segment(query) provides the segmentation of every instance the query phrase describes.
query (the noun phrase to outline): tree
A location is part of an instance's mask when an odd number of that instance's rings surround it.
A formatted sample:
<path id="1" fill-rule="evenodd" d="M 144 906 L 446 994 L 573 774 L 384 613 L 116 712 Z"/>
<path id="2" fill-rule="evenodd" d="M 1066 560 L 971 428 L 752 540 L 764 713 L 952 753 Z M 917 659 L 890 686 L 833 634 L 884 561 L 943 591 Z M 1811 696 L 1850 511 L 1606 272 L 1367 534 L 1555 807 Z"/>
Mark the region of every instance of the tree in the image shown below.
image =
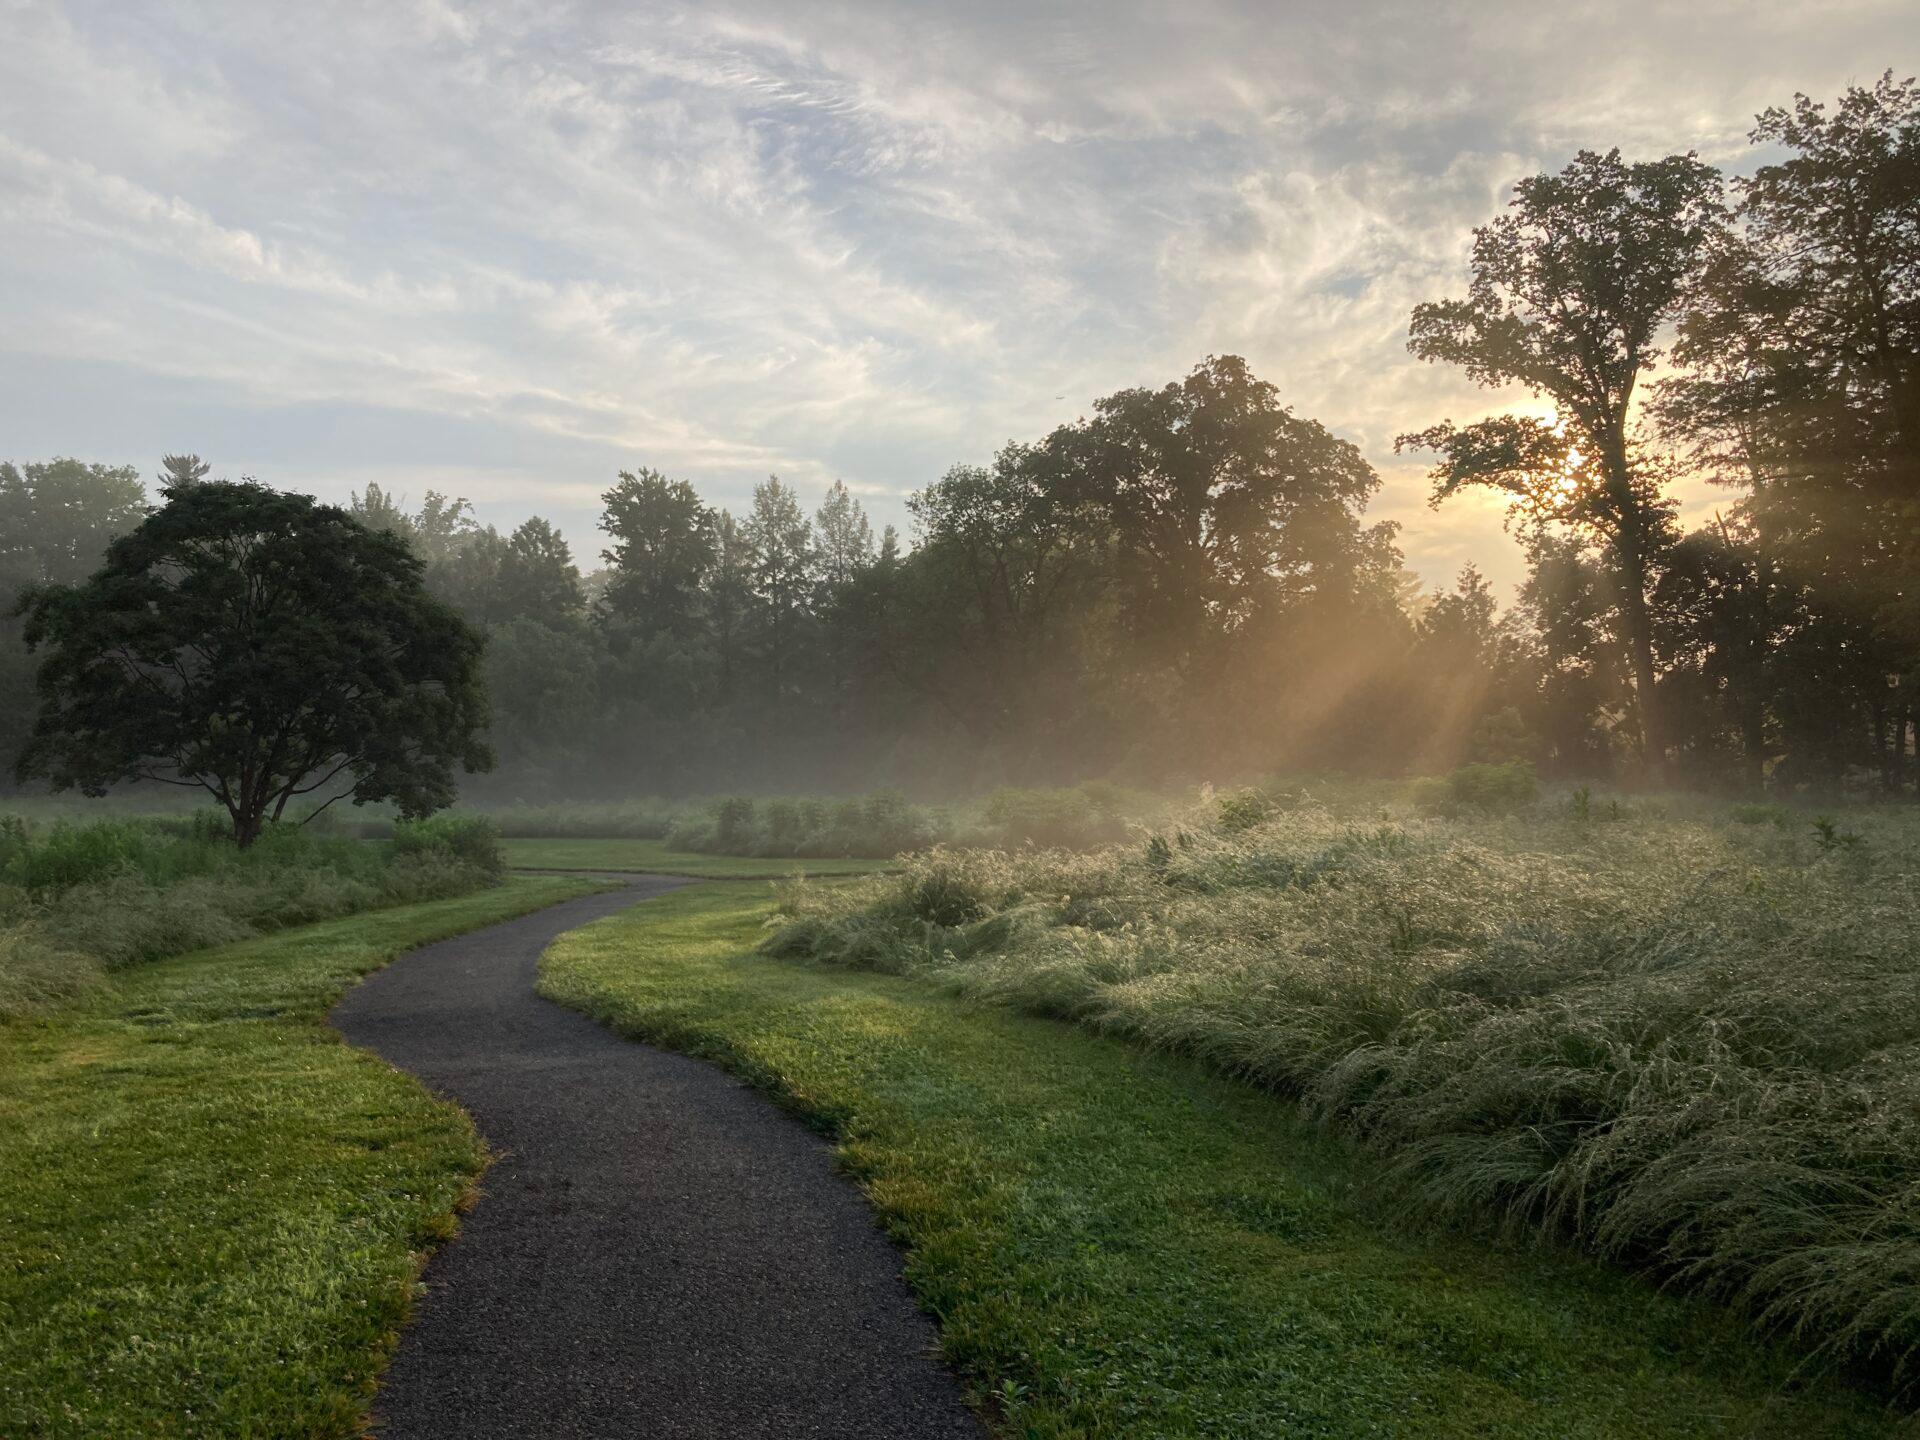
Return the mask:
<path id="1" fill-rule="evenodd" d="M 714 516 L 687 481 L 670 481 L 656 470 L 644 469 L 637 472 L 620 471 L 617 483 L 603 495 L 605 507 L 600 528 L 614 538 L 612 547 L 601 552 L 610 569 L 605 596 L 606 608 L 646 636 L 663 633 L 684 637 L 698 626 L 700 585 L 714 559 Z"/>
<path id="2" fill-rule="evenodd" d="M 734 705 L 739 674 L 743 666 L 750 610 L 752 605 L 753 554 L 745 533 L 730 511 L 720 510 L 713 526 L 714 548 L 703 594 L 716 665 L 715 698 L 723 710 Z"/>
<path id="3" fill-rule="evenodd" d="M 1356 447 L 1281 405 L 1275 387 L 1256 378 L 1242 358 L 1210 356 L 1183 380 L 1160 388 L 1125 390 L 1096 401 L 1091 423 L 1059 429 L 1039 448 L 1071 472 L 1076 493 L 1095 504 L 1109 521 L 1123 618 L 1154 663 L 1182 664 L 1207 652 L 1206 641 L 1245 625 L 1260 605 L 1287 604 L 1323 581 L 1327 570 L 1352 569 L 1362 543 L 1353 521 L 1380 482 Z"/>
<path id="4" fill-rule="evenodd" d="M 1475 231 L 1468 298 L 1419 305 L 1412 318 L 1409 349 L 1422 359 L 1459 365 L 1483 387 L 1519 384 L 1556 407 L 1553 421 L 1509 414 L 1459 428 L 1448 422 L 1396 442 L 1441 453 L 1434 477 L 1436 502 L 1476 484 L 1512 495 L 1530 518 L 1549 520 L 1602 539 L 1616 573 L 1637 697 L 1642 752 L 1650 766 L 1660 766 L 1664 744 L 1658 713 L 1652 618 L 1647 600 L 1657 553 L 1670 537 L 1671 511 L 1633 443 L 1629 414 L 1639 379 L 1660 356 L 1658 343 L 1675 317 L 1722 212 L 1719 175 L 1690 154 L 1628 165 L 1618 155 L 1583 151 L 1561 172 L 1520 181 L 1508 214 Z"/>
<path id="5" fill-rule="evenodd" d="M 875 546 L 871 525 L 860 503 L 852 496 L 843 482 L 835 480 L 814 520 L 820 576 L 823 585 L 829 592 L 845 587 L 875 561 Z"/>
<path id="6" fill-rule="evenodd" d="M 751 619 L 757 653 L 767 683 L 761 699 L 769 718 L 777 714 L 788 699 L 789 679 L 800 671 L 802 639 L 813 608 L 818 576 L 819 556 L 810 522 L 791 487 L 772 475 L 754 488 L 751 509 L 741 528 L 750 556 Z"/>
<path id="7" fill-rule="evenodd" d="M 471 772 L 489 767 L 480 637 L 424 590 L 421 561 L 396 537 L 370 531 L 339 509 L 252 483 L 201 482 L 168 490 L 163 507 L 109 547 L 104 566 L 80 584 L 41 586 L 29 595 L 27 639 L 44 657 L 38 674 L 41 712 L 17 770 L 98 796 L 114 783 L 146 780 L 209 791 L 228 810 L 237 843 L 247 846 L 298 797 L 331 791 L 320 804 L 392 800 L 406 816 L 429 813 L 453 800 L 455 764 Z"/>
<path id="8" fill-rule="evenodd" d="M 21 617 L 15 612 L 16 601 L 32 586 L 78 581 L 97 566 L 110 540 L 136 525 L 147 512 L 146 496 L 135 467 L 114 467 L 58 458 L 48 462 L 22 464 L 0 463 L 0 761 L 8 770 L 31 734 L 34 710 L 32 658 L 24 643 Z"/>
<path id="9" fill-rule="evenodd" d="M 509 537 L 499 563 L 497 579 L 499 605 L 509 618 L 531 618 L 556 629 L 577 620 L 585 603 L 580 577 L 565 539 L 545 519 L 535 516 L 522 523 Z"/>
<path id="10" fill-rule="evenodd" d="M 1104 584 L 1103 558 L 1079 519 L 1079 507 L 1031 447 L 1009 443 L 988 467 L 958 465 L 908 501 L 920 544 L 906 559 L 900 618 L 886 641 L 889 665 L 902 682 L 934 701 L 982 742 L 1024 747 L 1013 768 L 1021 774 L 1084 713 L 1085 688 L 1073 626 L 1092 609 L 1095 595 Z"/>
<path id="11" fill-rule="evenodd" d="M 146 495 L 135 466 L 115 467 L 57 458 L 45 463 L 0 463 L 0 605 L 9 604 L 20 589 L 38 585 L 70 583 L 86 576 L 97 564 L 112 539 L 137 525 L 147 512 Z"/>
<path id="12" fill-rule="evenodd" d="M 1786 151 L 1786 157 L 1737 182 L 1739 227 L 1720 241 L 1681 326 L 1675 357 L 1689 368 L 1660 385 L 1660 417 L 1722 481 L 1747 491 L 1746 510 L 1770 556 L 1829 606 L 1853 607 L 1864 620 L 1879 612 L 1920 643 L 1920 265 L 1920 88 L 1888 73 L 1870 89 L 1850 88 L 1831 111 L 1804 96 L 1760 114 L 1751 139 Z"/>
<path id="13" fill-rule="evenodd" d="M 1527 536 L 1529 575 L 1519 593 L 1519 610 L 1531 623 L 1534 682 L 1530 727 L 1542 740 L 1548 765 L 1565 773 L 1599 774 L 1609 767 L 1612 732 L 1620 718 L 1621 665 L 1618 638 L 1616 591 L 1593 555 L 1591 538 L 1539 529 Z"/>
<path id="14" fill-rule="evenodd" d="M 163 490 L 197 483 L 206 479 L 212 466 L 195 454 L 170 455 L 162 456 L 162 469 L 158 479 Z"/>

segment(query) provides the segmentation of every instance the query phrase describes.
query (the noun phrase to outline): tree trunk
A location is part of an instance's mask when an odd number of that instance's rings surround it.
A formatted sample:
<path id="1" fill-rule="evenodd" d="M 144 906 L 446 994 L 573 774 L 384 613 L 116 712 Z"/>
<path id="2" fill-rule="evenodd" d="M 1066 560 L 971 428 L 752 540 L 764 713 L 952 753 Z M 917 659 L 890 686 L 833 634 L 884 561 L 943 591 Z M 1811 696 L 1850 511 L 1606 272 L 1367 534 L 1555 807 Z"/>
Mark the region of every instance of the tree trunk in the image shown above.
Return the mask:
<path id="1" fill-rule="evenodd" d="M 1642 533 L 1643 509 L 1634 488 L 1625 429 L 1626 404 L 1624 395 L 1618 413 L 1608 427 L 1602 458 L 1616 518 L 1614 546 L 1619 558 L 1621 599 L 1625 615 L 1630 665 L 1633 673 L 1643 761 L 1650 780 L 1664 777 L 1667 761 L 1667 736 L 1656 691 L 1657 672 L 1654 657 L 1651 614 L 1647 599 L 1648 563 L 1646 536 Z"/>
<path id="2" fill-rule="evenodd" d="M 1654 655 L 1651 616 L 1646 597 L 1646 568 L 1637 545 L 1623 537 L 1620 547 L 1621 601 L 1625 615 L 1629 658 L 1636 695 L 1636 707 L 1643 760 L 1650 779 L 1665 774 L 1667 741 L 1656 692 L 1657 672 Z"/>
<path id="3" fill-rule="evenodd" d="M 258 838 L 263 828 L 263 812 L 258 808 L 232 810 L 233 834 L 236 846 L 241 849 L 249 848 Z"/>

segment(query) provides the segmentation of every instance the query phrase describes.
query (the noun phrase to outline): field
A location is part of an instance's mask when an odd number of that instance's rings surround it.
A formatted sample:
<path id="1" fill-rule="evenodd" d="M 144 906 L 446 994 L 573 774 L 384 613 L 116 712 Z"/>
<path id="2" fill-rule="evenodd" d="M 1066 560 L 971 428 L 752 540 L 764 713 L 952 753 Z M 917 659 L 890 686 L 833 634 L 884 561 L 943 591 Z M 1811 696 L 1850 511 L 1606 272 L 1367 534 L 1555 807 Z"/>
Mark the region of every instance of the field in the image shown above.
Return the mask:
<path id="1" fill-rule="evenodd" d="M 1903 807 L 1815 810 L 1561 790 L 1543 796 L 1521 770 L 1490 766 L 1415 785 L 1273 783 L 1142 809 L 1123 840 L 1082 850 L 938 846 L 886 861 L 691 852 L 655 836 L 495 837 L 492 823 L 439 820 L 376 843 L 286 831 L 238 854 L 192 816 L 8 828 L 0 838 L 0 1125 L 12 1142 L 0 1197 L 0 1434 L 356 1434 L 423 1249 L 445 1233 L 484 1156 L 464 1115 L 336 1038 L 318 1022 L 346 985 L 403 949 L 578 893 L 592 882 L 549 873 L 492 884 L 502 862 L 521 870 L 648 871 L 748 883 L 698 885 L 561 939 L 543 963 L 543 991 L 622 1030 L 726 1065 L 828 1133 L 907 1255 L 908 1275 L 976 1404 L 1009 1436 L 1352 1434 L 1782 1436 L 1910 1433 L 1920 1274 L 1920 1080 L 1920 816 Z M 1091 804 L 1027 791 L 1014 823 Z"/>
<path id="2" fill-rule="evenodd" d="M 894 862 L 883 859 L 798 860 L 791 858 L 714 855 L 671 849 L 663 839 L 544 839 L 506 839 L 500 848 L 510 869 L 541 871 L 589 871 L 666 874 L 718 879 L 738 878 L 759 879 L 784 877 L 800 873 L 818 877 L 858 875 L 889 866 Z"/>
<path id="3" fill-rule="evenodd" d="M 909 976 L 961 996 L 1069 1019 L 1255 1083 L 1374 1154 L 1395 1208 L 1439 1222 L 1577 1245 L 1730 1302 L 1767 1331 L 1792 1331 L 1821 1363 L 1866 1361 L 1901 1373 L 1920 1340 L 1920 1220 L 1913 1205 L 1920 1168 L 1920 967 L 1920 817 L 1903 807 L 1833 817 L 1772 806 L 1719 806 L 1678 798 L 1601 801 L 1584 791 L 1534 804 L 1497 774 L 1415 791 L 1425 813 L 1251 791 L 1218 796 L 1136 843 L 1091 854 L 931 852 L 889 877 L 792 893 L 769 953 Z"/>
<path id="4" fill-rule="evenodd" d="M 746 887 L 693 888 L 562 938 L 544 961 L 542 991 L 631 1033 L 725 1064 L 837 1137 L 843 1158 L 907 1253 L 909 1280 L 942 1325 L 944 1350 L 1005 1435 L 1027 1437 L 1187 1435 L 1724 1436 L 1878 1435 L 1897 1429 L 1876 1399 L 1791 1378 L 1795 1355 L 1755 1343 L 1725 1314 L 1568 1255 L 1395 1231 L 1370 1202 L 1378 1170 L 1268 1095 L 1191 1063 L 962 999 L 915 980 L 757 957 L 767 896 Z"/>
<path id="5" fill-rule="evenodd" d="M 367 913 L 118 972 L 82 1001 L 0 1028 L 0 1129 L 7 1137 L 0 1192 L 0 1435 L 21 1436 L 181 1435 L 358 1436 L 378 1368 L 407 1311 L 421 1251 L 453 1230 L 455 1211 L 485 1158 L 465 1115 L 366 1054 L 348 1048 L 321 1023 L 328 1006 L 357 978 L 405 949 L 521 914 L 591 888 L 587 881 L 523 877 L 470 896 Z"/>

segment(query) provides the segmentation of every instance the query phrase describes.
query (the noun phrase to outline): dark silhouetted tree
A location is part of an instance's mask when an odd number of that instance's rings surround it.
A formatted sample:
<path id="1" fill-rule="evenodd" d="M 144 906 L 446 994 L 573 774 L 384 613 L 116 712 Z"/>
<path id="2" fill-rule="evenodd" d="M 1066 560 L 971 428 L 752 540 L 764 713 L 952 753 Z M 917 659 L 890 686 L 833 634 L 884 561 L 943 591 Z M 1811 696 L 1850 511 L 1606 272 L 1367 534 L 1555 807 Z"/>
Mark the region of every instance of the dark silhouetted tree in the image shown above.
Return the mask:
<path id="1" fill-rule="evenodd" d="M 1413 316 L 1408 348 L 1422 359 L 1459 365 L 1479 384 L 1496 388 L 1517 384 L 1554 404 L 1555 421 L 1510 414 L 1460 428 L 1446 422 L 1398 443 L 1440 452 L 1434 476 L 1436 500 L 1477 484 L 1514 496 L 1529 519 L 1555 522 L 1602 540 L 1618 583 L 1645 763 L 1657 770 L 1663 758 L 1650 592 L 1659 550 L 1671 539 L 1671 510 L 1633 441 L 1629 415 L 1636 388 L 1676 315 L 1722 214 L 1720 177 L 1690 154 L 1629 165 L 1618 154 L 1582 152 L 1563 171 L 1519 181 L 1509 212 L 1475 231 L 1468 298 L 1418 305 Z"/>
<path id="2" fill-rule="evenodd" d="M 42 586 L 29 593 L 27 639 L 43 656 L 37 681 L 42 708 L 18 771 L 97 795 L 114 783 L 144 780 L 207 790 L 227 809 L 237 843 L 248 845 L 300 796 L 392 802 L 407 816 L 428 813 L 454 799 L 456 765 L 475 772 L 490 765 L 479 637 L 424 589 L 421 563 L 398 538 L 369 530 L 340 509 L 252 484 L 202 481 L 167 491 L 165 505 L 109 547 L 104 566 L 79 584 Z"/>

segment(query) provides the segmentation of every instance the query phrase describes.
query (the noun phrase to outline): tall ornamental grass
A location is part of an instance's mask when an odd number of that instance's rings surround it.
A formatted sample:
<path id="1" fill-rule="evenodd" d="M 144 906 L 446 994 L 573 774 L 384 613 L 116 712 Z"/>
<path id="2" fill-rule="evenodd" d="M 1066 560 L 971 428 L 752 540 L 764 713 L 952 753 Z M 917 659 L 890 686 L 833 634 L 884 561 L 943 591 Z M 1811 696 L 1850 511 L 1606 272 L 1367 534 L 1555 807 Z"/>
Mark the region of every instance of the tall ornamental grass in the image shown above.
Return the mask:
<path id="1" fill-rule="evenodd" d="M 502 872 L 497 830 L 487 821 L 443 817 L 397 824 L 389 844 L 372 844 L 288 826 L 271 826 L 250 848 L 240 851 L 225 834 L 222 817 L 208 814 L 169 819 L 115 820 L 32 828 L 16 817 L 0 817 L 0 1020 L 28 1015 L 101 986 L 110 970 L 376 907 L 450 897 L 497 882 Z"/>
<path id="2" fill-rule="evenodd" d="M 1189 1055 L 1287 1094 L 1380 1156 L 1394 1196 L 1425 1216 L 1560 1237 L 1722 1297 L 1831 1354 L 1910 1360 L 1920 1338 L 1920 818 L 1880 811 L 1853 818 L 1595 801 L 1585 792 L 1504 815 L 1477 803 L 1345 815 L 1311 804 L 1216 797 L 1178 823 L 1099 853 L 934 851 L 855 886 L 792 891 L 769 952 L 923 976 L 967 995 L 1037 1010 Z"/>

